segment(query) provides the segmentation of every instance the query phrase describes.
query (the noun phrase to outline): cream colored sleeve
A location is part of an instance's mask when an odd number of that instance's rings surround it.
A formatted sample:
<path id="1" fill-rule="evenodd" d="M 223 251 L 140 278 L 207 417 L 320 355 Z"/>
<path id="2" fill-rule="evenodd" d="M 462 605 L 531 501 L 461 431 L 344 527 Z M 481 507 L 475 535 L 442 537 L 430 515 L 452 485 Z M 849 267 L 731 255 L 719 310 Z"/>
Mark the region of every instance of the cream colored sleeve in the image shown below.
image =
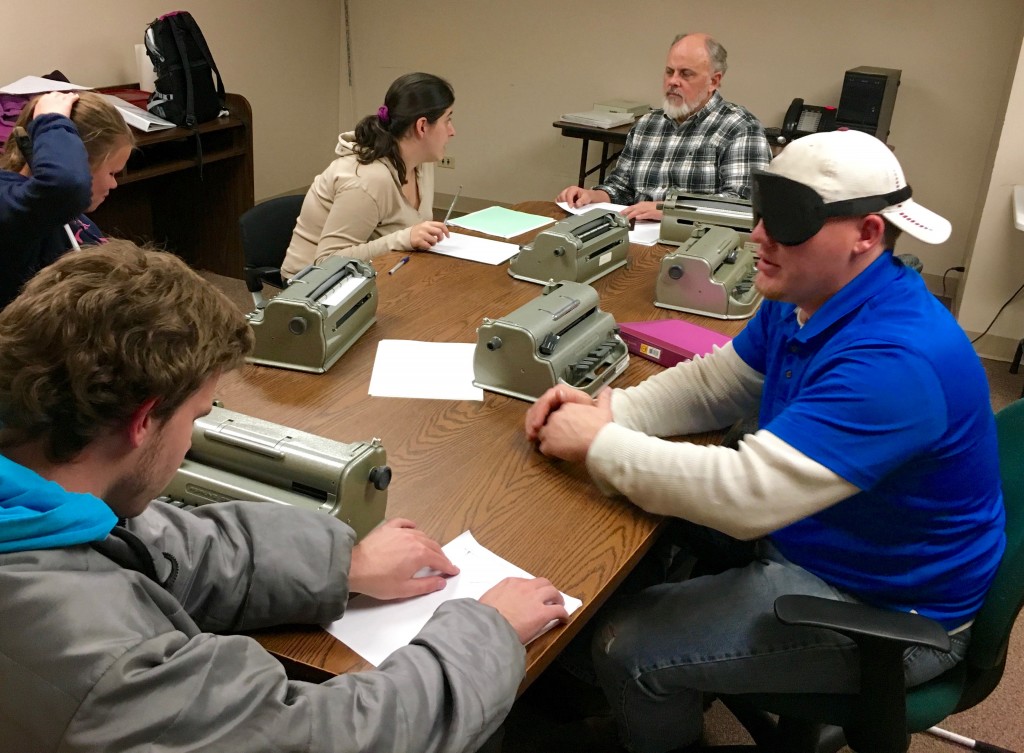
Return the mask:
<path id="1" fill-rule="evenodd" d="M 858 488 L 764 429 L 743 438 L 737 450 L 714 446 L 702 446 L 684 442 L 670 442 L 612 423 L 600 430 L 587 455 L 587 467 L 598 486 L 607 494 L 618 492 L 649 512 L 683 518 L 744 540 L 755 539 L 826 508 L 857 493 Z"/>
<path id="2" fill-rule="evenodd" d="M 760 399 L 764 376 L 743 362 L 730 342 L 708 355 L 683 362 L 652 377 L 637 386 L 613 392 L 613 415 L 617 424 L 654 436 L 676 436 L 723 428 L 755 412 Z"/>
<path id="3" fill-rule="evenodd" d="M 368 260 L 395 250 L 412 250 L 411 229 L 406 228 L 390 234 L 369 240 L 371 235 L 380 223 L 381 219 L 380 209 L 372 196 L 360 187 L 350 185 L 339 189 L 335 195 L 317 245 L 315 263 L 319 263 L 330 256 L 339 255 Z"/>

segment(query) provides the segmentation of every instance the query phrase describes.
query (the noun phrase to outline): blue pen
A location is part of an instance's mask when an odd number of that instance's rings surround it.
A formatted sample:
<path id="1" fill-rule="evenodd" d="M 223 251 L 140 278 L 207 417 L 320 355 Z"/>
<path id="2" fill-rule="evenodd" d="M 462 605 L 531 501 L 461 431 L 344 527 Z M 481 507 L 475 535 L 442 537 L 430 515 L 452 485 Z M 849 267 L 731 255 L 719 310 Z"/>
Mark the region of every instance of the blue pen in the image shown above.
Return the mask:
<path id="1" fill-rule="evenodd" d="M 393 274 L 411 259 L 409 256 L 405 256 L 388 271 L 389 275 Z"/>

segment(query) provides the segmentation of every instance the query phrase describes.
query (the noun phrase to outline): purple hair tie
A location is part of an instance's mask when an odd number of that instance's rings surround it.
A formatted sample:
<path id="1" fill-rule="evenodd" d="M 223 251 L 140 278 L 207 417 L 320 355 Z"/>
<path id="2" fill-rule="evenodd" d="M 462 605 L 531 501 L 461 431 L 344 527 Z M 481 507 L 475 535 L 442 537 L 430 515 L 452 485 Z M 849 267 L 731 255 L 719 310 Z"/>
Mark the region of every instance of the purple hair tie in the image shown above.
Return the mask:
<path id="1" fill-rule="evenodd" d="M 377 115 L 379 120 L 386 125 L 390 120 L 388 107 L 386 105 L 382 105 L 382 106 L 378 108 Z"/>

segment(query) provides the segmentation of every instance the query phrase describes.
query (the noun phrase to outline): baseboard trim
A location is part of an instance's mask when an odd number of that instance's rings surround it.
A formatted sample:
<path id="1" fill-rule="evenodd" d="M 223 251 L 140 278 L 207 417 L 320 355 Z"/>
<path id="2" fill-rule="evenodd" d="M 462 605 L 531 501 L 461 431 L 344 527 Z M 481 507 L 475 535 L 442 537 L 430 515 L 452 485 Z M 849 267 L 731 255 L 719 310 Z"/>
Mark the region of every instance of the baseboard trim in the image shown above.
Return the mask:
<path id="1" fill-rule="evenodd" d="M 1008 363 L 1012 361 L 1019 340 L 1009 337 L 987 334 L 977 341 L 973 346 L 979 357 Z M 967 336 L 973 341 L 981 333 L 966 331 Z"/>

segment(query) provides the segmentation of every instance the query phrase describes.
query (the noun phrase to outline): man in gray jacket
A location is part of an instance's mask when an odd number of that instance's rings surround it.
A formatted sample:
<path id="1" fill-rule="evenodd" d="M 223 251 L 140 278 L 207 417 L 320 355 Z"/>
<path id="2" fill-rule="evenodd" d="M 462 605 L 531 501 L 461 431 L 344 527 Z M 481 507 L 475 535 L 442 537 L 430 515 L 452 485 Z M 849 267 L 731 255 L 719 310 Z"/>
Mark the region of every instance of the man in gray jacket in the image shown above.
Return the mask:
<path id="1" fill-rule="evenodd" d="M 441 607 L 410 645 L 395 652 L 375 671 L 340 676 L 320 685 L 288 681 L 280 664 L 249 637 L 218 634 L 283 623 L 323 623 L 340 617 L 352 590 L 388 600 L 440 589 L 456 569 L 436 544 L 407 520 L 390 520 L 355 545 L 353 530 L 329 516 L 259 503 L 222 503 L 187 512 L 151 499 L 162 491 L 189 447 L 193 421 L 210 410 L 219 375 L 240 365 L 252 342 L 246 321 L 227 299 L 172 255 L 142 250 L 126 241 L 68 255 L 39 274 L 0 316 L 0 698 L 0 751 L 472 751 L 497 728 L 512 702 L 525 665 L 522 643 L 550 621 L 567 618 L 558 591 L 545 580 L 508 579 L 478 600 L 458 600 Z M 443 575 L 414 578 L 425 567 Z"/>

